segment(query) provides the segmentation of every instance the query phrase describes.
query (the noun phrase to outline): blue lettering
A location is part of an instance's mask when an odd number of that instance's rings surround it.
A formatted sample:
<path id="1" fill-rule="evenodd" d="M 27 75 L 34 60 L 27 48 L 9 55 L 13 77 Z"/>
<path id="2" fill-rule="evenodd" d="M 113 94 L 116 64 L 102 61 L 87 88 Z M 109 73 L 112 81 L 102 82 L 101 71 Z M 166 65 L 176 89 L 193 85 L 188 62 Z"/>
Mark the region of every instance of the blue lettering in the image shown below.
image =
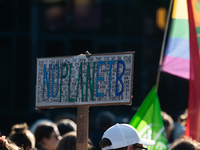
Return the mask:
<path id="1" fill-rule="evenodd" d="M 121 79 L 122 75 L 123 76 L 125 69 L 125 65 L 123 61 L 122 60 L 118 60 L 117 63 L 117 67 L 116 80 L 116 96 L 120 96 L 123 92 L 123 87 L 124 89 L 123 83 Z M 123 70 L 121 74 L 121 75 L 118 76 L 119 70 L 119 64 L 122 64 L 123 66 Z M 122 87 L 121 91 L 118 92 L 118 80 L 120 82 Z"/>
<path id="2" fill-rule="evenodd" d="M 44 68 L 43 81 L 43 98 L 44 98 L 45 84 L 45 77 L 46 79 L 47 87 L 48 99 L 49 97 L 49 92 L 50 78 L 50 69 L 51 65 L 49 63 L 49 79 L 47 76 L 46 66 L 44 63 Z"/>
<path id="3" fill-rule="evenodd" d="M 54 99 L 57 95 L 58 93 L 58 89 L 59 75 L 59 66 L 60 65 L 56 64 L 53 66 L 52 73 L 52 79 L 51 90 L 52 96 Z M 54 70 L 56 66 L 57 68 L 57 80 L 56 89 L 56 93 L 54 96 L 53 91 L 53 86 L 54 74 Z"/>

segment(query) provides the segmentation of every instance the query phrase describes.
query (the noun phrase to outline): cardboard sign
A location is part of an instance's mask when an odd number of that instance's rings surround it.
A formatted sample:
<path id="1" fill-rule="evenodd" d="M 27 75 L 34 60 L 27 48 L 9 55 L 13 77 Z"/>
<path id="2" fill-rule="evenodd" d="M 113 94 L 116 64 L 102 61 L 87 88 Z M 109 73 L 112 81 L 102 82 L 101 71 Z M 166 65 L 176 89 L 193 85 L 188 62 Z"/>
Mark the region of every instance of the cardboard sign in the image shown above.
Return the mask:
<path id="1" fill-rule="evenodd" d="M 50 107 L 54 108 L 63 107 L 72 107 L 84 105 L 90 106 L 97 105 L 106 105 L 131 104 L 131 100 L 133 81 L 133 76 L 134 52 L 128 52 L 124 53 L 114 53 L 93 55 L 87 58 L 86 55 L 82 55 L 67 57 L 40 58 L 37 59 L 36 98 L 36 107 Z"/>

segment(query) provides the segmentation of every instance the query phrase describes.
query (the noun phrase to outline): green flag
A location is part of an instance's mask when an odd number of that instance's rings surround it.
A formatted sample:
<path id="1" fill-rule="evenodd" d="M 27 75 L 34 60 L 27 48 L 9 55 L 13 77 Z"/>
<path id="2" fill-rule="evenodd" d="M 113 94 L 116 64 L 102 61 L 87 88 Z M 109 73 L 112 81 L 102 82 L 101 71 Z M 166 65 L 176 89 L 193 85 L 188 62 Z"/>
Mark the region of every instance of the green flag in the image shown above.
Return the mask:
<path id="1" fill-rule="evenodd" d="M 151 139 L 155 141 L 155 145 L 153 146 L 148 147 L 149 150 L 168 150 L 167 141 L 164 130 L 164 126 L 163 121 L 161 115 L 161 110 L 159 100 L 156 91 L 155 86 L 154 86 L 143 102 L 138 110 L 131 120 L 130 122 L 130 126 L 131 125 L 138 131 L 142 138 L 147 139 Z"/>

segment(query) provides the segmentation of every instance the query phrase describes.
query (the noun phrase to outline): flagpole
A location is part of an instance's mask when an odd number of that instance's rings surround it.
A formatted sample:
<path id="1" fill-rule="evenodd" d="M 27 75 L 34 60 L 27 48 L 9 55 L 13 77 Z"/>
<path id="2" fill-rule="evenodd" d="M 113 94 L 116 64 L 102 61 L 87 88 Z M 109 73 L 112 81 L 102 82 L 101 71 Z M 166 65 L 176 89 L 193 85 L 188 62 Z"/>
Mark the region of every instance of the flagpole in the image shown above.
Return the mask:
<path id="1" fill-rule="evenodd" d="M 159 84 L 160 74 L 162 70 L 161 65 L 162 65 L 164 50 L 166 42 L 167 33 L 169 25 L 170 15 L 172 11 L 172 7 L 173 3 L 174 0 L 171 0 L 170 2 L 169 9 L 167 17 L 166 25 L 163 37 L 162 45 L 161 50 L 160 56 L 159 67 L 157 75 L 156 84 L 156 90 L 158 93 L 158 88 Z"/>

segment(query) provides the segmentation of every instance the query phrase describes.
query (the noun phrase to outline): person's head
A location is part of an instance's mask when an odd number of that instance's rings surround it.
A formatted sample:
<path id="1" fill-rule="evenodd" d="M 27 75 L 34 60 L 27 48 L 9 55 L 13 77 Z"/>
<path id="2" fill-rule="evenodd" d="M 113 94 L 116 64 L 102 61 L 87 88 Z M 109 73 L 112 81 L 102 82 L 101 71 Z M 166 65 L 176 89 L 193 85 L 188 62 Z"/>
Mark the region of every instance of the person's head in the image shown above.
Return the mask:
<path id="1" fill-rule="evenodd" d="M 161 111 L 161 114 L 163 121 L 165 129 L 166 136 L 168 140 L 168 142 L 171 142 L 169 143 L 173 142 L 173 139 L 169 139 L 171 138 L 171 135 L 174 129 L 174 122 L 171 116 L 166 113 L 167 112 Z"/>
<path id="2" fill-rule="evenodd" d="M 57 150 L 76 150 L 76 138 L 77 136 L 76 131 L 72 131 L 67 133 L 63 136 L 63 137 L 61 141 L 60 141 L 58 145 Z M 92 145 L 90 140 L 88 138 L 88 150 L 92 149 Z"/>
<path id="3" fill-rule="evenodd" d="M 62 136 L 67 133 L 71 131 L 76 131 L 77 130 L 77 126 L 75 122 L 69 119 L 62 119 L 57 122 L 56 123 L 57 126 L 61 136 Z"/>
<path id="4" fill-rule="evenodd" d="M 103 111 L 99 113 L 96 120 L 96 125 L 97 129 L 101 129 L 105 131 L 106 130 L 113 125 L 114 125 L 115 121 L 115 116 L 112 112 L 108 111 Z"/>
<path id="5" fill-rule="evenodd" d="M 12 127 L 12 130 L 8 138 L 18 146 L 21 147 L 23 147 L 24 150 L 30 150 L 35 148 L 35 139 L 34 135 L 30 132 L 26 123 L 22 123 L 24 124 L 17 124 Z"/>
<path id="6" fill-rule="evenodd" d="M 135 128 L 128 124 L 115 124 L 107 130 L 105 131 L 99 144 L 99 145 L 102 149 L 103 150 L 111 150 L 109 149 L 118 150 L 137 150 L 141 149 L 142 146 L 143 148 L 143 145 L 154 145 L 155 143 L 156 142 L 152 140 L 142 139 L 139 134 Z"/>
<path id="7" fill-rule="evenodd" d="M 186 126 L 186 122 L 188 122 L 186 120 L 188 116 L 188 111 L 186 108 L 185 110 L 182 114 L 178 116 L 177 121 L 179 123 L 183 126 Z"/>
<path id="8" fill-rule="evenodd" d="M 54 122 L 58 122 L 60 120 L 65 119 L 69 119 L 75 122 L 76 124 L 77 119 L 76 115 L 72 113 L 67 112 L 67 114 L 65 111 L 64 113 L 60 113 L 55 116 Z"/>
<path id="9" fill-rule="evenodd" d="M 0 150 L 20 150 L 20 146 L 19 148 L 16 144 L 9 142 L 6 138 L 6 136 L 1 136 L 0 139 Z"/>
<path id="10" fill-rule="evenodd" d="M 38 126 L 37 127 L 34 134 L 36 139 L 36 147 L 39 148 L 41 147 L 47 150 L 52 150 L 56 149 L 58 143 L 60 139 L 60 137 L 58 129 L 56 125 L 57 124 L 51 123 L 47 123 L 45 124 L 41 124 Z"/>
<path id="11" fill-rule="evenodd" d="M 39 119 L 33 123 L 30 127 L 29 129 L 34 135 L 35 131 L 35 130 L 37 127 L 38 126 L 41 124 L 52 123 L 53 123 L 51 120 L 47 119 Z"/>
<path id="12" fill-rule="evenodd" d="M 173 144 L 170 148 L 169 150 L 200 150 L 200 143 L 191 139 L 192 138 L 182 138 L 180 139 L 174 143 Z"/>

